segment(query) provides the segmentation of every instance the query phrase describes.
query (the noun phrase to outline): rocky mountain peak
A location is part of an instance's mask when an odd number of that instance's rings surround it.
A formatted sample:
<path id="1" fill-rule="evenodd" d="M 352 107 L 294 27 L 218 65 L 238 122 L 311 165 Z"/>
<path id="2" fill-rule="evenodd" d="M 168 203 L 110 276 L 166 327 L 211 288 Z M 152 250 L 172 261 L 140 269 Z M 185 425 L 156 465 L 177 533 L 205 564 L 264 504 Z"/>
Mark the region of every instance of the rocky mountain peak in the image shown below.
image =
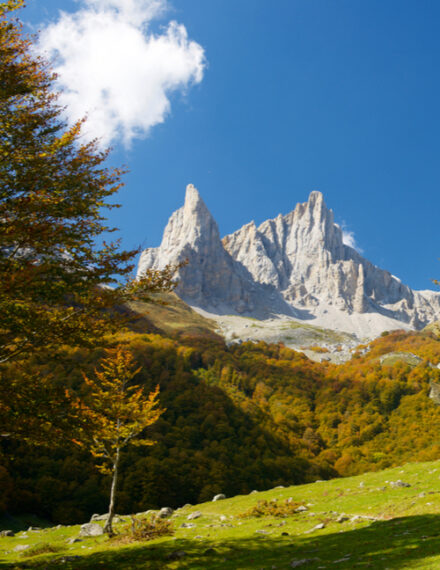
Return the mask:
<path id="1" fill-rule="evenodd" d="M 193 215 L 207 216 L 211 217 L 210 213 L 200 195 L 197 189 L 193 184 L 188 184 L 186 188 L 184 207 L 183 207 L 185 216 L 195 216 Z"/>
<path id="2" fill-rule="evenodd" d="M 402 325 L 419 328 L 440 317 L 440 294 L 433 292 L 414 292 L 389 273 L 375 266 L 343 242 L 342 230 L 335 224 L 332 210 L 327 209 L 322 192 L 312 191 L 307 201 L 299 204 L 289 213 L 266 221 L 257 227 L 253 221 L 220 240 L 217 224 L 193 184 L 186 187 L 185 204 L 172 215 L 165 229 L 161 247 L 147 249 L 142 253 L 137 275 L 149 268 L 160 269 L 169 263 L 175 263 L 187 259 L 189 264 L 181 270 L 177 293 L 188 303 L 215 313 L 243 313 L 260 318 L 282 313 L 286 315 L 304 315 L 318 324 L 356 332 L 356 328 L 378 328 L 377 332 Z"/>

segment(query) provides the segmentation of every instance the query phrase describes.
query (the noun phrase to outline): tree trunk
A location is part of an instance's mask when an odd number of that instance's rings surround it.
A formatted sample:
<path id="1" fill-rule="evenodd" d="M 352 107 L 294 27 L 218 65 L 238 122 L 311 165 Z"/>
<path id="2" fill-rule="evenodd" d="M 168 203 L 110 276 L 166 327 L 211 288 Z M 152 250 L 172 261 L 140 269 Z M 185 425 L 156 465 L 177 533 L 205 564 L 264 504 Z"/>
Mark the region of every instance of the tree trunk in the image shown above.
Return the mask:
<path id="1" fill-rule="evenodd" d="M 114 509 L 115 505 L 116 485 L 117 487 L 118 471 L 119 463 L 120 449 L 117 447 L 115 461 L 113 467 L 113 474 L 111 487 L 109 508 L 108 517 L 105 525 L 104 530 L 110 537 L 114 535 L 112 524 L 113 519 L 115 514 Z"/>

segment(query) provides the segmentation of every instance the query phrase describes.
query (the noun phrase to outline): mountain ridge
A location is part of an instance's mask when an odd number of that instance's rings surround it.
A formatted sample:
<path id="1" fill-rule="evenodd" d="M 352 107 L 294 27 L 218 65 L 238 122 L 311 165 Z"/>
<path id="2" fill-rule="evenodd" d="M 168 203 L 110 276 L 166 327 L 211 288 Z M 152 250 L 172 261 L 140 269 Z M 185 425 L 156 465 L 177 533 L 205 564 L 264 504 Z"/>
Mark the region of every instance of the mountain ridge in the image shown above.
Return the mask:
<path id="1" fill-rule="evenodd" d="M 212 317 L 230 314 L 249 316 L 262 320 L 277 318 L 291 318 L 368 337 L 374 336 L 385 330 L 400 328 L 419 329 L 440 317 L 440 293 L 432 291 L 414 291 L 390 273 L 374 265 L 353 248 L 343 242 L 343 232 L 335 222 L 332 210 L 328 209 L 321 191 L 312 191 L 306 203 L 300 203 L 290 212 L 265 221 L 257 227 L 253 221 L 221 239 L 217 225 L 194 185 L 188 184 L 184 206 L 173 213 L 165 229 L 161 245 L 157 248 L 149 248 L 142 252 L 138 268 L 138 276 L 148 268 L 162 269 L 166 264 L 188 259 L 188 265 L 180 271 L 177 294 L 192 307 L 206 312 Z"/>

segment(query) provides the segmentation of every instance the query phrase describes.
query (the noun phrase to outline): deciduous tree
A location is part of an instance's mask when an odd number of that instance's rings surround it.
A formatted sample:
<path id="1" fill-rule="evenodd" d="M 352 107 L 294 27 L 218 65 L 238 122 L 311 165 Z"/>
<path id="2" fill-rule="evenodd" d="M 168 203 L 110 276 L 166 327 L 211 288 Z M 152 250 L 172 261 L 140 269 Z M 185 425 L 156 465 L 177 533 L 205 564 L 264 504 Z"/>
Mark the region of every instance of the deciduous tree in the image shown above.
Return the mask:
<path id="1" fill-rule="evenodd" d="M 110 474 L 112 478 L 108 516 L 104 530 L 110 535 L 114 534 L 112 523 L 115 512 L 115 504 L 121 451 L 128 445 L 151 446 L 155 442 L 143 436 L 144 430 L 156 422 L 164 410 L 158 407 L 159 386 L 146 397 L 143 388 L 132 384 L 132 380 L 141 369 L 137 367 L 131 352 L 120 345 L 114 349 L 107 349 L 107 358 L 103 359 L 99 369 L 95 369 L 94 379 L 84 375 L 85 382 L 89 389 L 88 395 L 82 400 L 76 403 L 82 417 L 89 420 L 78 436 L 78 443 L 85 446 L 99 462 L 98 467 L 101 472 Z"/>
<path id="2" fill-rule="evenodd" d="M 48 63 L 33 53 L 30 39 L 23 34 L 21 23 L 12 17 L 14 11 L 23 5 L 23 0 L 9 0 L 0 4 L 0 315 L 0 364 L 22 355 L 58 346 L 62 343 L 92 345 L 115 324 L 115 312 L 108 309 L 136 296 L 143 298 L 158 290 L 168 290 L 173 288 L 173 268 L 161 272 L 150 272 L 140 281 L 130 281 L 133 257 L 138 251 L 121 251 L 118 243 L 103 244 L 102 237 L 115 229 L 107 225 L 102 211 L 116 206 L 108 201 L 121 186 L 122 169 L 109 169 L 104 164 L 109 151 L 100 151 L 96 141 L 84 142 L 81 137 L 82 120 L 67 129 L 53 88 L 55 77 Z"/>

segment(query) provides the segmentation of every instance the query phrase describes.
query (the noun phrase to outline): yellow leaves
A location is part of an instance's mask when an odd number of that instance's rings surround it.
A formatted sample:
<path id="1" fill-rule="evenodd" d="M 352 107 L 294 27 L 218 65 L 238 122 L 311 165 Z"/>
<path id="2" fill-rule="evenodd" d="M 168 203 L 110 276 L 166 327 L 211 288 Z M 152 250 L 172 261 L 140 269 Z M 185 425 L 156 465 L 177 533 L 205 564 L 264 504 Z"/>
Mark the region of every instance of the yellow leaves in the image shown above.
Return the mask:
<path id="1" fill-rule="evenodd" d="M 102 359 L 99 369 L 95 369 L 93 379 L 83 374 L 85 384 L 88 388 L 88 393 L 81 405 L 81 411 L 90 425 L 83 432 L 84 441 L 92 455 L 97 458 L 106 460 L 114 463 L 119 450 L 128 445 L 145 446 L 154 445 L 154 441 L 141 436 L 144 430 L 156 422 L 164 411 L 159 406 L 159 385 L 147 396 L 142 387 L 130 384 L 134 377 L 140 372 L 141 368 L 137 366 L 132 353 L 120 345 L 115 348 L 106 350 L 106 358 Z"/>

